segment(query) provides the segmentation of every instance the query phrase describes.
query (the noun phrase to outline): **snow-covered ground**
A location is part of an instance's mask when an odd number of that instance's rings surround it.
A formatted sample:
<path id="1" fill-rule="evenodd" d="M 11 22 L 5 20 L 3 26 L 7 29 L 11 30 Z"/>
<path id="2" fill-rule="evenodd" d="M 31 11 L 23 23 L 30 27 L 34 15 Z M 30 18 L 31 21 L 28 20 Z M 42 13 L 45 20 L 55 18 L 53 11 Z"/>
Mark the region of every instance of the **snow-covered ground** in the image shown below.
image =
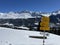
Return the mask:
<path id="1" fill-rule="evenodd" d="M 0 27 L 0 45 L 42 45 L 43 43 L 42 44 L 43 40 L 44 39 L 37 39 L 31 38 L 28 36 L 41 36 L 40 32 L 32 31 L 20 30 L 12 29 L 8 28 L 4 28 Z M 60 45 L 60 36 L 52 34 L 49 33 L 49 37 L 48 35 L 46 40 L 45 38 L 45 45 Z"/>

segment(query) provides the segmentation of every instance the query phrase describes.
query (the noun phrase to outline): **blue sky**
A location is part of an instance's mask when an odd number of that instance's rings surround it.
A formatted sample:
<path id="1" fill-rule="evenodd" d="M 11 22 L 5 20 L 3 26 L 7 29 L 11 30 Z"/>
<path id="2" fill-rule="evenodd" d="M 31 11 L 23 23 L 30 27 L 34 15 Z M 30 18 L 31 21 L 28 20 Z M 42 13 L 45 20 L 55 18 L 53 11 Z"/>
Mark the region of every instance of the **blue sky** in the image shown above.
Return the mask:
<path id="1" fill-rule="evenodd" d="M 33 11 L 39 11 L 46 12 L 50 12 L 60 9 L 60 0 L 0 0 L 0 12 L 4 12 L 15 11 L 15 12 L 18 11 L 26 10 Z"/>

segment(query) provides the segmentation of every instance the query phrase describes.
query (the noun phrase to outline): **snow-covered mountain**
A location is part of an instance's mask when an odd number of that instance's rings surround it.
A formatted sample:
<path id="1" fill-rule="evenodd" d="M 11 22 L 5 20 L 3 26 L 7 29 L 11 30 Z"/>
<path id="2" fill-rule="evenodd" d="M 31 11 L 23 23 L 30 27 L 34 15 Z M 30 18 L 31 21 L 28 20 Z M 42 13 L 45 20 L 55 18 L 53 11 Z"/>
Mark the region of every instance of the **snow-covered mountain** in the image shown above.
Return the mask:
<path id="1" fill-rule="evenodd" d="M 11 19 L 22 18 L 26 19 L 27 18 L 34 18 L 39 17 L 40 18 L 42 16 L 49 16 L 51 14 L 47 13 L 37 12 L 30 11 L 24 10 L 26 11 L 16 12 L 12 12 L 4 13 L 0 13 L 0 19 Z"/>
<path id="2" fill-rule="evenodd" d="M 50 17 L 50 22 L 54 22 L 54 23 L 58 22 L 56 23 L 60 22 L 60 10 L 54 11 L 50 13 L 42 12 L 36 12 L 25 10 L 24 11 L 16 12 L 12 12 L 4 13 L 0 13 L 0 19 L 20 19 L 24 18 L 22 19 L 33 18 L 41 18 L 42 16 L 46 16 Z"/>
<path id="3" fill-rule="evenodd" d="M 25 10 L 24 11 L 18 12 L 12 12 L 4 13 L 0 13 L 0 24 L 1 24 L 7 23 L 14 24 L 14 26 L 19 26 L 23 25 L 24 22 L 24 25 L 28 27 L 29 26 L 34 26 L 32 27 L 36 26 L 35 23 L 39 23 L 39 21 L 40 21 L 42 16 L 46 16 L 50 18 L 50 27 L 52 24 L 52 27 L 60 26 L 60 10 L 49 13 L 43 12 L 37 12 Z"/>
<path id="4" fill-rule="evenodd" d="M 55 11 L 51 13 L 50 18 L 51 22 L 58 23 L 59 22 L 60 24 L 60 10 L 56 11 Z"/>
<path id="5" fill-rule="evenodd" d="M 53 11 L 52 14 L 55 15 L 60 14 L 60 10 L 56 10 L 58 11 Z"/>
<path id="6" fill-rule="evenodd" d="M 30 13 L 20 13 L 11 12 L 7 13 L 0 13 L 0 19 L 11 19 L 22 18 L 33 18 Z"/>
<path id="7" fill-rule="evenodd" d="M 21 18 L 25 18 L 23 19 L 28 18 L 34 18 L 39 17 L 40 18 L 42 16 L 52 16 L 50 15 L 56 16 L 60 14 L 60 10 L 51 12 L 52 13 L 40 12 L 36 12 L 25 10 L 23 11 L 18 12 L 14 12 L 2 13 L 0 11 L 0 19 L 12 19 Z M 60 16 L 58 16 L 59 17 L 60 19 Z"/>

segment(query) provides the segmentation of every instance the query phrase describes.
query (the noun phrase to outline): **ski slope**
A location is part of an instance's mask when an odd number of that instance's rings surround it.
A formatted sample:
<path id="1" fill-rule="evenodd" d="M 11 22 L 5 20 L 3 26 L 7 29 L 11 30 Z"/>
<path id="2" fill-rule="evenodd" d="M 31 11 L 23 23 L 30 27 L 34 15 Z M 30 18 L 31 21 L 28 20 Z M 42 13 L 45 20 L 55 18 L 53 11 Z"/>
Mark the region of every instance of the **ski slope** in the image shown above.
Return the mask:
<path id="1" fill-rule="evenodd" d="M 42 45 L 43 43 L 43 39 L 37 39 L 28 37 L 31 36 L 41 36 L 43 35 L 39 33 L 41 32 L 31 31 L 23 30 L 19 30 L 7 28 L 0 27 L 0 45 Z M 52 34 L 49 34 L 49 37 L 48 35 L 46 40 L 45 38 L 45 45 L 60 45 L 60 36 Z"/>

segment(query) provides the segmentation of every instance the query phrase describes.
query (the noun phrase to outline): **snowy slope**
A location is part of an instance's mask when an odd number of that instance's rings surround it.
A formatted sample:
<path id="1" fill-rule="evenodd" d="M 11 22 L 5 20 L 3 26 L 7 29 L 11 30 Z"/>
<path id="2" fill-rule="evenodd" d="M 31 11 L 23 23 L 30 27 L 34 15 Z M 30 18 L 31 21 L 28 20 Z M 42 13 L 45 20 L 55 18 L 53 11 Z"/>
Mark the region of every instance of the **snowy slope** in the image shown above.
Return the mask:
<path id="1" fill-rule="evenodd" d="M 44 40 L 40 39 L 37 39 L 29 38 L 29 36 L 41 36 L 40 32 L 30 31 L 19 30 L 7 28 L 4 28 L 0 27 L 0 45 L 12 45 L 10 44 L 15 45 L 42 45 L 42 41 Z M 48 38 L 44 41 L 46 41 L 45 44 L 48 45 L 60 45 L 60 36 L 55 35 L 53 34 L 49 34 Z"/>

